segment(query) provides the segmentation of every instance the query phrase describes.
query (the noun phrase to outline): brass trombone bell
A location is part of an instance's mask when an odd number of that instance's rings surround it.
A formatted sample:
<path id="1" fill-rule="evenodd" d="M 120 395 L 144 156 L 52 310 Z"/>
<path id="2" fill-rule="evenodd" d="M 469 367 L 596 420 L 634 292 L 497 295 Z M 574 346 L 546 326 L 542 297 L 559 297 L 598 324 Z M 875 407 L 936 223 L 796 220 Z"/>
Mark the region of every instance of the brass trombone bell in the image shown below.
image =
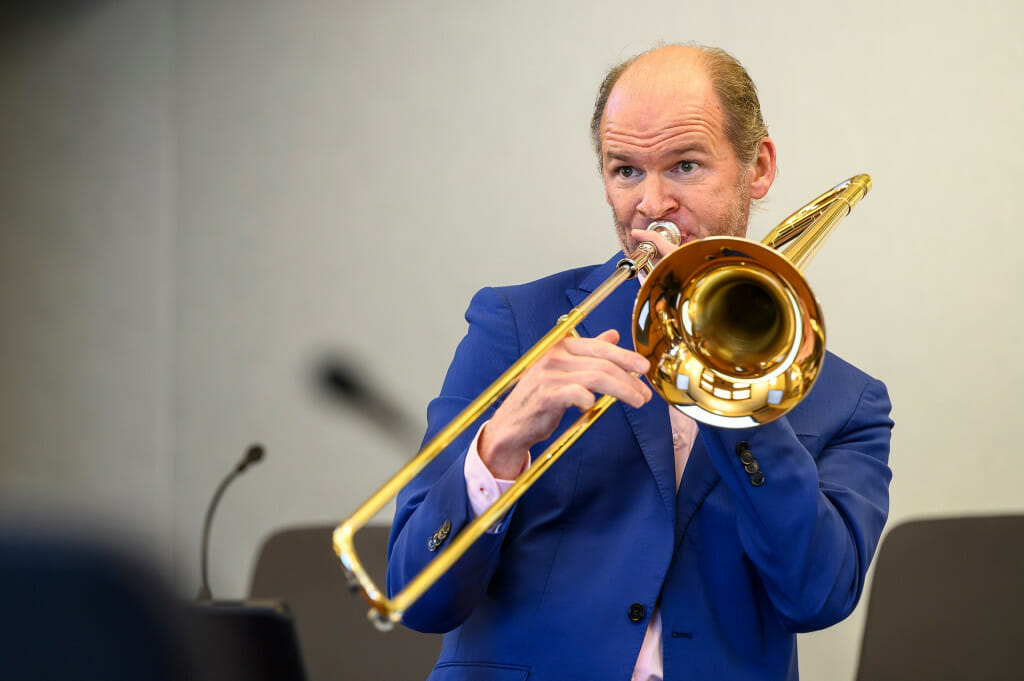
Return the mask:
<path id="1" fill-rule="evenodd" d="M 642 285 L 635 308 L 633 331 L 635 350 L 652 361 L 647 377 L 657 392 L 669 403 L 696 420 L 725 428 L 754 427 L 780 418 L 804 398 L 818 376 L 825 353 L 825 333 L 822 312 L 801 270 L 838 223 L 871 188 L 870 176 L 860 174 L 823 193 L 779 224 L 761 243 L 735 237 L 712 237 L 686 244 L 663 258 Z"/>
<path id="2" fill-rule="evenodd" d="M 750 240 L 715 236 L 689 244 L 666 257 L 642 286 L 634 319 L 634 342 L 636 351 L 652 359 L 647 378 L 665 400 L 696 420 L 729 428 L 750 427 L 774 420 L 791 409 L 812 386 L 824 355 L 824 325 L 820 308 L 800 272 L 777 252 Z M 677 273 L 693 273 L 687 280 L 681 280 Z"/>

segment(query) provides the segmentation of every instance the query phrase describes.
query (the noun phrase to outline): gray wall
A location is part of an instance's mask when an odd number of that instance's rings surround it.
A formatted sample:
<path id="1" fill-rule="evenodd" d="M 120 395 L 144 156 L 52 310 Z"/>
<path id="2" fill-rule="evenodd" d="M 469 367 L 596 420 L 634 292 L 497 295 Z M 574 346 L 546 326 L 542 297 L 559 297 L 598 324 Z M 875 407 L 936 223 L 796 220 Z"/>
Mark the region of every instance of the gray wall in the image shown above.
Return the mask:
<path id="1" fill-rule="evenodd" d="M 372 4 L 110 0 L 8 12 L 0 37 L 0 487 L 7 519 L 41 518 L 96 527 L 156 553 L 186 595 L 198 585 L 198 544 L 203 512 L 213 488 L 252 441 L 265 443 L 269 457 L 225 496 L 213 537 L 211 582 L 217 596 L 242 597 L 260 538 L 282 524 L 341 519 L 402 463 L 408 448 L 315 391 L 313 371 L 323 356 L 349 356 L 419 422 L 465 327 L 461 315 L 472 292 L 484 284 L 516 282 L 608 257 L 616 248 L 586 132 L 593 92 L 606 66 L 660 41 L 695 40 L 725 47 L 742 59 L 758 83 L 770 129 L 780 149 L 780 176 L 751 229 L 756 238 L 812 196 L 857 171 L 872 173 L 876 185 L 806 270 L 826 312 L 830 348 L 888 382 L 894 403 L 892 524 L 912 517 L 1022 510 L 1012 424 L 1021 372 L 1014 361 L 1022 324 L 1015 294 L 1022 283 L 1015 199 L 1024 134 L 1019 125 L 1023 9 L 1013 2 L 862 3 L 856 9 L 813 2 L 757 3 L 521 3 L 397 2 Z M 864 609 L 843 625 L 802 638 L 802 668 L 807 679 L 852 677 Z"/>
<path id="2" fill-rule="evenodd" d="M 0 494 L 9 520 L 51 517 L 61 523 L 81 524 L 125 532 L 170 559 L 176 510 L 171 400 L 173 242 L 176 226 L 173 108 L 176 96 L 171 68 L 174 27 L 170 7 L 144 3 L 47 3 L 43 9 L 19 2 L 5 8 L 0 29 L 0 321 L 0 414 Z"/>

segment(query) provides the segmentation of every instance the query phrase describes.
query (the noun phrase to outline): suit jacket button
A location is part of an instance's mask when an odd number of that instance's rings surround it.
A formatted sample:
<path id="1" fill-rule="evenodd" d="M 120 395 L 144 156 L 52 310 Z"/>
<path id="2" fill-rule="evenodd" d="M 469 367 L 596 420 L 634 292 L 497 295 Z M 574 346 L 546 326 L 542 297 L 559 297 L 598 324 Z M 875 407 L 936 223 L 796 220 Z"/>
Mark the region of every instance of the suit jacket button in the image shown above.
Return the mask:
<path id="1" fill-rule="evenodd" d="M 435 552 L 449 535 L 451 530 L 451 524 L 449 520 L 445 520 L 441 527 L 429 538 L 427 543 L 428 551 Z"/>
<path id="2" fill-rule="evenodd" d="M 735 451 L 737 455 L 741 455 L 745 452 L 749 452 L 750 451 L 748 443 L 745 441 L 739 441 L 735 447 Z"/>
<path id="3" fill-rule="evenodd" d="M 758 471 L 751 475 L 750 480 L 753 485 L 758 487 L 763 485 L 765 481 L 765 476 L 762 471 Z"/>
<path id="4" fill-rule="evenodd" d="M 751 475 L 756 474 L 760 469 L 759 464 L 755 461 L 748 463 L 744 464 L 744 468 L 747 473 Z"/>
<path id="5" fill-rule="evenodd" d="M 628 613 L 629 619 L 634 622 L 639 622 L 643 620 L 646 614 L 646 609 L 644 605 L 640 603 L 634 603 L 629 606 Z"/>

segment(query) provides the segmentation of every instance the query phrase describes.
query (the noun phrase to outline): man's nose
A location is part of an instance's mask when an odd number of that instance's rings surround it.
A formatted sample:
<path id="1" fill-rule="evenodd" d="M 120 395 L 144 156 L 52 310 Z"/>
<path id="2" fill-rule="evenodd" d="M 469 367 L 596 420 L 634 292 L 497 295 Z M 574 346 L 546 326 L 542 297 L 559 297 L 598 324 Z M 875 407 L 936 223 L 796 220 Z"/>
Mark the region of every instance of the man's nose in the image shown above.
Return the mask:
<path id="1" fill-rule="evenodd" d="M 662 177 L 649 175 L 644 181 L 643 196 L 637 208 L 639 212 L 652 221 L 661 219 L 679 207 Z"/>

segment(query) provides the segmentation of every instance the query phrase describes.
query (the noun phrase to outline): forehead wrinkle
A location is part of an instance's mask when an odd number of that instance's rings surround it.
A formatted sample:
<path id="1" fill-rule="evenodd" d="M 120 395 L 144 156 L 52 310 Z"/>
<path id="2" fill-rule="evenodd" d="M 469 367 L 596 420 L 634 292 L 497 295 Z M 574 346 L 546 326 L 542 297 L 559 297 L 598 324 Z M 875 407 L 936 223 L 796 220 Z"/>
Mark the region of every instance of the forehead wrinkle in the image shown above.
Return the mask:
<path id="1" fill-rule="evenodd" d="M 601 128 L 603 138 L 608 142 L 618 142 L 640 146 L 658 146 L 669 138 L 694 135 L 707 137 L 706 143 L 713 145 L 713 141 L 725 135 L 720 106 L 703 88 L 693 88 L 680 98 L 681 93 L 670 93 L 664 90 L 656 90 L 653 96 L 642 96 L 628 86 L 617 92 L 613 91 L 605 110 Z"/>
<path id="2" fill-rule="evenodd" d="M 613 124 L 606 125 L 604 131 L 606 139 L 611 142 L 618 141 L 629 144 L 656 146 L 670 140 L 686 136 L 713 136 L 715 127 L 707 123 L 685 123 L 666 128 L 660 128 L 648 131 L 633 131 L 626 129 L 621 130 Z"/>
<path id="3" fill-rule="evenodd" d="M 701 150 L 710 153 L 713 147 L 715 126 L 705 121 L 693 121 L 664 128 L 659 128 L 649 131 L 641 131 L 621 130 L 611 122 L 604 127 L 604 138 L 606 150 L 609 155 L 624 148 L 641 150 L 650 153 L 658 153 L 694 150 Z"/>

